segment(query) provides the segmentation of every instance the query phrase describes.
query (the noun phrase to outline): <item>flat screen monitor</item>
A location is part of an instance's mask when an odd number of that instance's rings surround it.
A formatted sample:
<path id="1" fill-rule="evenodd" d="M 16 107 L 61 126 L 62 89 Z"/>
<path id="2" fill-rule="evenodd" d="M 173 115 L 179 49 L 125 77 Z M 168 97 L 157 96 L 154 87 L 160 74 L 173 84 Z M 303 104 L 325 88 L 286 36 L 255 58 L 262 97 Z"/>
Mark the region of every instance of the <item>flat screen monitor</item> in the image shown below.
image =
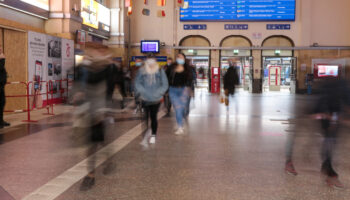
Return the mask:
<path id="1" fill-rule="evenodd" d="M 338 77 L 339 75 L 340 66 L 338 65 L 333 65 L 319 64 L 315 66 L 315 70 L 314 75 L 316 78 L 331 77 Z"/>
<path id="2" fill-rule="evenodd" d="M 158 40 L 144 40 L 142 41 L 141 42 L 141 53 L 159 53 L 160 49 L 160 41 Z"/>
<path id="3" fill-rule="evenodd" d="M 180 20 L 183 21 L 295 21 L 296 0 L 184 0 L 184 6 L 180 10 Z"/>

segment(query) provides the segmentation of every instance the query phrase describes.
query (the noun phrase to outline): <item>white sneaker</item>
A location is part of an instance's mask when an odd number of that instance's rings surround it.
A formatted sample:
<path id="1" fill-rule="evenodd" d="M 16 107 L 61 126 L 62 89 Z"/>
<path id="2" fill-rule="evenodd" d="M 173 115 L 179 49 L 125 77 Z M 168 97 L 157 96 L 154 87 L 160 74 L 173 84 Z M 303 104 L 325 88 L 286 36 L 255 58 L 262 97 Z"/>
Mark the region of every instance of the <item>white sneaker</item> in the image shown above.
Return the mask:
<path id="1" fill-rule="evenodd" d="M 151 144 L 155 144 L 156 142 L 156 136 L 151 136 L 149 140 L 150 145 Z"/>
<path id="2" fill-rule="evenodd" d="M 179 127 L 175 132 L 176 135 L 180 135 L 184 134 L 184 128 L 183 127 Z"/>

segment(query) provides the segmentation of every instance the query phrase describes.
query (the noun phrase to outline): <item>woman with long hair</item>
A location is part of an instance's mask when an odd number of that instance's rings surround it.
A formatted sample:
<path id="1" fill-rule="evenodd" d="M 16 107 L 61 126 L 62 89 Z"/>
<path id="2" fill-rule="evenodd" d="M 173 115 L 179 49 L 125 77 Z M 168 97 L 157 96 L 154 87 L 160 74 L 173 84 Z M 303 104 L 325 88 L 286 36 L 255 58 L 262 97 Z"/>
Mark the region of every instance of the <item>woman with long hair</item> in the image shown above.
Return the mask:
<path id="1" fill-rule="evenodd" d="M 185 118 L 186 112 L 185 114 L 187 104 L 191 91 L 192 81 L 193 77 L 192 72 L 190 67 L 186 61 L 186 57 L 183 53 L 179 53 L 176 58 L 176 62 L 168 68 L 167 72 L 169 83 L 169 95 L 174 108 L 175 109 L 177 125 L 177 129 L 175 133 L 176 135 L 184 134 L 184 126 L 183 119 Z"/>
<path id="2" fill-rule="evenodd" d="M 143 67 L 141 67 L 136 77 L 135 82 L 135 86 L 136 90 L 140 96 L 145 113 L 147 125 L 148 125 L 148 119 L 151 118 L 151 129 L 152 133 L 149 139 L 149 143 L 154 144 L 156 141 L 156 137 L 158 125 L 158 121 L 157 116 L 159 109 L 161 100 L 168 88 L 168 81 L 164 70 L 160 68 L 157 62 L 154 58 L 148 58 L 144 63 Z M 146 146 L 149 134 L 146 133 L 143 140 L 141 144 Z"/>

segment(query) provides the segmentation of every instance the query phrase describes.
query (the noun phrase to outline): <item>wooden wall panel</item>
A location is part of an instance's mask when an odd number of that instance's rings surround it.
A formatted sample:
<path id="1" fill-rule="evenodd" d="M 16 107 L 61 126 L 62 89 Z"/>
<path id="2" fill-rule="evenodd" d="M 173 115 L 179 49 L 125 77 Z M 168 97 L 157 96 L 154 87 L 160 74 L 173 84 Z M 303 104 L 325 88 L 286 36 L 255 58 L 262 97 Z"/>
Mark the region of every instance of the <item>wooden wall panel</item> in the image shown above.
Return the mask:
<path id="1" fill-rule="evenodd" d="M 8 73 L 8 82 L 12 82 L 19 81 L 26 82 L 27 80 L 27 33 L 20 32 L 6 29 L 4 32 L 4 47 L 6 59 L 6 64 L 5 66 Z M 26 108 L 26 98 L 7 98 L 6 110 L 20 110 Z M 21 95 L 26 94 L 26 89 L 24 85 L 20 84 L 11 84 L 6 86 L 6 95 Z"/>
<path id="2" fill-rule="evenodd" d="M 3 30 L 4 29 L 0 28 L 0 47 L 3 47 Z"/>

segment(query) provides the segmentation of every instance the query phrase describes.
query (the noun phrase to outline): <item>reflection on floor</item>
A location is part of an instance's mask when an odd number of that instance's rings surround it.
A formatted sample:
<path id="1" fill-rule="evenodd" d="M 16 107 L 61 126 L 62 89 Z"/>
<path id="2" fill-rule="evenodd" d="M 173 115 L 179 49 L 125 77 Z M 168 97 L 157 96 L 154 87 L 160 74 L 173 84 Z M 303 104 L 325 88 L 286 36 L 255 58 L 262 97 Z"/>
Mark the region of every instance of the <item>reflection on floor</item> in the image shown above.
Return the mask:
<path id="1" fill-rule="evenodd" d="M 242 200 L 260 199 L 265 200 L 298 199 L 333 200 L 350 198 L 349 190 L 336 190 L 328 188 L 319 173 L 320 165 L 319 148 L 322 141 L 318 124 L 307 117 L 314 101 L 313 97 L 276 93 L 252 94 L 240 92 L 230 99 L 229 110 L 220 101 L 220 96 L 208 94 L 206 89 L 197 89 L 195 98 L 191 103 L 191 113 L 186 123 L 187 135 L 177 137 L 173 132 L 175 125 L 174 113 L 169 117 L 162 118 L 159 122 L 159 133 L 156 144 L 146 149 L 140 146 L 141 137 L 137 138 L 110 159 L 116 163 L 116 170 L 109 175 L 103 175 L 103 165 L 97 168 L 96 185 L 87 192 L 79 192 L 80 180 L 55 199 L 60 200 L 75 199 L 73 200 L 120 199 L 191 200 L 195 199 L 208 200 L 218 199 L 227 200 L 237 199 Z M 72 147 L 70 117 L 62 116 L 54 119 L 47 126 L 45 122 L 39 122 L 44 128 L 40 130 L 36 129 L 36 134 L 31 134 L 0 145 L 0 185 L 14 197 L 20 199 L 47 183 L 84 159 L 86 146 Z M 350 149 L 348 136 L 345 127 L 341 132 L 335 159 L 335 166 L 345 186 L 350 186 L 350 161 L 347 155 Z M 108 132 L 108 141 L 117 140 L 130 129 L 140 123 L 137 117 L 131 114 L 118 114 L 115 119 L 127 119 L 117 121 Z M 299 175 L 295 177 L 284 173 L 286 138 L 296 132 L 294 159 Z"/>

